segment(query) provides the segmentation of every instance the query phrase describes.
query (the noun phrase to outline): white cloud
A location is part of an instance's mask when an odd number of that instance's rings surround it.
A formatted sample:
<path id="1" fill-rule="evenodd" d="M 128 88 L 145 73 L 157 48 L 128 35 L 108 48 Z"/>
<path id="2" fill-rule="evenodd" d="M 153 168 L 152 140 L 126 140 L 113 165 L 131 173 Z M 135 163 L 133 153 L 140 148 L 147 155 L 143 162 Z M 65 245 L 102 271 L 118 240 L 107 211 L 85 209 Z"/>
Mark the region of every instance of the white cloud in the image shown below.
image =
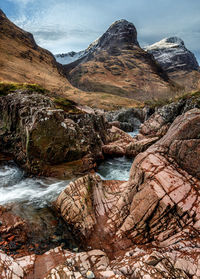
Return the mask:
<path id="1" fill-rule="evenodd" d="M 200 47 L 200 33 L 197 26 L 200 26 L 199 9 L 200 11 L 200 0 L 195 0 L 191 1 L 185 0 L 140 0 L 140 1 L 126 0 L 68 0 L 7 0 L 18 5 L 19 12 L 14 19 L 15 23 L 24 29 L 33 33 L 37 42 L 42 46 L 55 53 L 73 50 L 77 51 L 85 48 L 105 31 L 114 20 L 124 18 L 134 23 L 138 31 L 138 38 L 141 45 L 147 44 L 151 44 L 165 37 L 174 35 L 179 36 L 185 41 L 186 45 L 189 49 L 197 51 Z"/>
<path id="2" fill-rule="evenodd" d="M 9 2 L 13 2 L 13 3 L 25 5 L 34 1 L 35 0 L 8 0 Z"/>

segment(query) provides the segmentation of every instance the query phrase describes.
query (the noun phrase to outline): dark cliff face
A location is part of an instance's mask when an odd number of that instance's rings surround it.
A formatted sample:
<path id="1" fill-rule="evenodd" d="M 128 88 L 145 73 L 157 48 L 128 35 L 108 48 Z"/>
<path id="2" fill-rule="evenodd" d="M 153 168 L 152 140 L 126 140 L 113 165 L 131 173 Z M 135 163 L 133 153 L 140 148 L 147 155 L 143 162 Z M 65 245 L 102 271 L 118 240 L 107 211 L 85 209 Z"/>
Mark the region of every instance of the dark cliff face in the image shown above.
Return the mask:
<path id="1" fill-rule="evenodd" d="M 139 44 L 137 40 L 137 32 L 135 26 L 131 23 L 125 20 L 118 20 L 112 24 L 106 32 L 102 35 L 98 41 L 97 48 L 104 49 L 109 49 L 114 47 L 118 47 L 122 49 L 129 49 L 131 45 L 132 46 L 134 45 L 139 46 Z"/>
<path id="2" fill-rule="evenodd" d="M 193 53 L 186 48 L 184 42 L 179 38 L 175 37 L 171 37 L 162 40 L 152 45 L 145 48 L 147 52 L 153 55 L 156 61 L 160 64 L 163 69 L 164 70 L 169 73 L 172 72 L 184 70 L 182 71 L 191 71 L 193 70 L 198 71 L 199 66 L 197 61 Z"/>

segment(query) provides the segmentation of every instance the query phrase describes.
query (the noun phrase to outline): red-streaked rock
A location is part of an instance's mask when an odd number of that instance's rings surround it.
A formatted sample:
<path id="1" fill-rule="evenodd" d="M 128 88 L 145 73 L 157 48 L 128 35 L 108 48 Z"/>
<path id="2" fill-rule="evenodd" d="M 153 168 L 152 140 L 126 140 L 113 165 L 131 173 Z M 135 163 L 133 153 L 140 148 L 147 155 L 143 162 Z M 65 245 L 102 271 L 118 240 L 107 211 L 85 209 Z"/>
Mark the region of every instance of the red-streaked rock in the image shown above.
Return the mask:
<path id="1" fill-rule="evenodd" d="M 172 278 L 179 279 L 190 279 L 188 278 L 197 279 L 200 275 L 200 248 L 190 245 L 181 243 L 183 245 L 172 250 L 172 247 L 159 248 L 149 245 L 139 245 L 141 246 L 131 248 L 123 252 L 119 251 L 117 255 L 112 259 L 109 259 L 105 252 L 98 250 L 93 250 L 86 252 L 75 253 L 65 250 L 63 250 L 59 247 L 55 248 L 44 254 L 39 256 L 33 255 L 15 259 L 6 255 L 0 251 L 0 269 L 2 278 L 17 279 L 27 278 L 28 279 L 34 279 L 38 278 L 43 279 L 54 279 L 73 278 L 77 279 L 88 278 L 92 273 L 92 277 L 102 279 L 108 278 L 117 279 L 133 278 L 168 279 Z"/>
<path id="2" fill-rule="evenodd" d="M 117 126 L 113 126 L 110 130 L 110 142 L 105 145 L 103 145 L 102 150 L 104 155 L 115 156 L 123 156 L 134 157 L 141 152 L 145 151 L 149 146 L 156 142 L 159 138 L 160 137 L 147 137 L 143 135 L 139 134 L 134 138 L 130 136 L 130 135 L 116 127 Z"/>
<path id="3" fill-rule="evenodd" d="M 200 216 L 200 199 L 199 195 L 200 181 L 188 173 L 192 166 L 192 161 L 190 169 L 183 170 L 179 161 L 179 157 L 173 152 L 173 158 L 169 156 L 169 151 L 174 142 L 188 139 L 197 140 L 200 132 L 200 110 L 194 109 L 179 117 L 175 120 L 168 132 L 161 140 L 152 146 L 146 151 L 138 155 L 134 161 L 130 173 L 130 177 L 128 182 L 117 185 L 117 190 L 113 190 L 112 187 L 107 190 L 104 183 L 96 175 L 82 179 L 70 184 L 59 197 L 57 201 L 57 206 L 65 220 L 81 233 L 84 239 L 94 248 L 103 248 L 107 251 L 113 251 L 122 250 L 137 244 L 154 243 L 155 246 L 164 247 L 171 245 L 183 239 L 190 241 L 191 237 L 199 244 Z M 89 193 L 87 190 L 88 184 L 90 189 L 89 201 L 86 202 Z"/>

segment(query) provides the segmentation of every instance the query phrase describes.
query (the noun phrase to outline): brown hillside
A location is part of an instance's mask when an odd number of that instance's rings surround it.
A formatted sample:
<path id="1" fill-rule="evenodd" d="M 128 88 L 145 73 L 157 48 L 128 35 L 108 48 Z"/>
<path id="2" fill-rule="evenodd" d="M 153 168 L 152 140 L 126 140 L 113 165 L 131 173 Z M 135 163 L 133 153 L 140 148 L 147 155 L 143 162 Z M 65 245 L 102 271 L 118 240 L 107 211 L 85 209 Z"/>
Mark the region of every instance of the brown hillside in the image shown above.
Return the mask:
<path id="1" fill-rule="evenodd" d="M 71 86 L 64 76 L 61 73 L 61 69 L 59 69 L 59 64 L 55 60 L 53 55 L 48 51 L 40 47 L 36 44 L 32 34 L 25 31 L 21 29 L 15 25 L 6 17 L 4 13 L 0 9 L 0 76 L 0 81 L 24 82 L 31 83 L 37 83 L 51 90 L 64 86 Z"/>
<path id="2" fill-rule="evenodd" d="M 137 40 L 137 33 L 133 24 L 125 20 L 120 20 L 111 25 L 111 26 L 97 42 L 92 51 L 89 51 L 88 55 L 82 59 L 71 64 L 65 66 L 66 71 L 71 82 L 75 86 L 83 90 L 92 91 L 101 91 L 112 94 L 139 100 L 145 100 L 151 98 L 166 98 L 166 96 L 173 96 L 178 88 L 176 86 L 153 58 L 153 56 L 141 49 Z"/>
<path id="3" fill-rule="evenodd" d="M 130 107 L 137 106 L 140 104 L 134 100 L 130 100 L 126 98 L 120 97 L 116 99 L 113 95 L 102 92 L 83 92 L 83 91 L 73 87 L 62 73 L 63 69 L 61 64 L 57 63 L 53 55 L 48 51 L 38 46 L 35 41 L 32 34 L 21 29 L 11 22 L 0 9 L 0 81 L 5 82 L 32 83 L 30 84 L 36 83 L 48 89 L 59 97 L 68 98 L 84 105 L 106 109 L 113 109 L 123 107 Z"/>

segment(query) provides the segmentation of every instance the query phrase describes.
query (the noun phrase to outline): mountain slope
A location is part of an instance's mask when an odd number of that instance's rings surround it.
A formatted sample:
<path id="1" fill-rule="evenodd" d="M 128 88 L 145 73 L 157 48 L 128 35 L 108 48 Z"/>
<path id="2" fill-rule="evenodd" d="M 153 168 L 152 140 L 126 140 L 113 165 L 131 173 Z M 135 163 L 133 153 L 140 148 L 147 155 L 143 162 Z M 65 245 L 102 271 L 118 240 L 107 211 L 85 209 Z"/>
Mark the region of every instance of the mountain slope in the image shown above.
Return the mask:
<path id="1" fill-rule="evenodd" d="M 35 41 L 32 34 L 25 31 L 21 29 L 12 23 L 0 9 L 0 77 L 0 81 L 26 82 L 31 83 L 37 83 L 51 90 L 64 86 L 71 86 L 65 77 L 63 76 L 61 68 L 57 62 L 52 54 L 48 51 L 38 46 Z"/>
<path id="2" fill-rule="evenodd" d="M 163 69 L 169 73 L 175 71 L 184 70 L 189 71 L 194 70 L 198 70 L 199 66 L 197 61 L 193 53 L 186 48 L 183 40 L 177 37 L 169 37 L 171 38 L 166 38 L 152 45 L 146 47 L 145 50 L 149 53 L 153 55 L 156 60 L 161 66 Z"/>
<path id="3" fill-rule="evenodd" d="M 137 32 L 135 26 L 131 23 L 125 20 L 119 20 L 112 24 L 109 28 L 90 48 L 85 51 L 86 55 L 70 64 L 64 66 L 67 76 L 73 85 L 83 90 L 92 91 L 101 91 L 125 97 L 132 98 L 139 100 L 144 100 L 148 98 L 155 97 L 161 98 L 165 95 L 174 94 L 174 84 L 169 79 L 167 74 L 162 69 L 154 59 L 152 55 L 141 49 L 137 40 Z"/>
<path id="4" fill-rule="evenodd" d="M 166 38 L 149 46 L 145 48 L 146 51 L 154 56 L 155 60 L 159 63 L 163 70 L 168 73 L 169 77 L 176 82 L 185 87 L 185 90 L 189 90 L 196 89 L 200 88 L 200 79 L 199 66 L 197 61 L 193 53 L 187 49 L 182 39 L 175 37 L 169 37 L 171 38 Z"/>
<path id="5" fill-rule="evenodd" d="M 25 31 L 18 27 L 9 20 L 1 9 L 0 12 L 0 82 L 36 83 L 49 90 L 53 93 L 54 96 L 61 97 L 61 102 L 65 102 L 65 98 L 71 99 L 79 104 L 88 105 L 94 107 L 106 109 L 112 109 L 122 107 L 133 107 L 140 104 L 134 100 L 130 100 L 126 98 L 119 98 L 116 100 L 113 95 L 102 92 L 92 92 L 88 93 L 73 87 L 69 82 L 63 72 L 62 64 L 57 63 L 53 55 L 48 51 L 40 47 L 36 44 L 32 34 Z"/>

